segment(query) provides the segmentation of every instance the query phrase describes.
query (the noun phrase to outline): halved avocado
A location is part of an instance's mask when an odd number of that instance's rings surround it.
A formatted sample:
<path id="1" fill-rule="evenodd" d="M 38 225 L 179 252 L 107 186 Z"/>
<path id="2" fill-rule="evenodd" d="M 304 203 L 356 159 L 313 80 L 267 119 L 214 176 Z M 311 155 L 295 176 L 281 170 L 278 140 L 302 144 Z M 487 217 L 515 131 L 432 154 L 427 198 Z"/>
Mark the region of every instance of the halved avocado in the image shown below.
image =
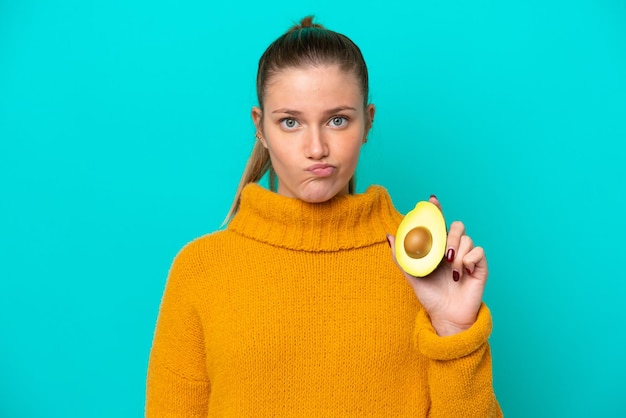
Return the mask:
<path id="1" fill-rule="evenodd" d="M 424 277 L 431 273 L 439 264 L 442 260 L 445 252 L 447 238 L 446 225 L 442 213 L 438 207 L 429 201 L 421 201 L 403 219 L 396 232 L 395 249 L 396 259 L 404 271 L 416 277 Z"/>

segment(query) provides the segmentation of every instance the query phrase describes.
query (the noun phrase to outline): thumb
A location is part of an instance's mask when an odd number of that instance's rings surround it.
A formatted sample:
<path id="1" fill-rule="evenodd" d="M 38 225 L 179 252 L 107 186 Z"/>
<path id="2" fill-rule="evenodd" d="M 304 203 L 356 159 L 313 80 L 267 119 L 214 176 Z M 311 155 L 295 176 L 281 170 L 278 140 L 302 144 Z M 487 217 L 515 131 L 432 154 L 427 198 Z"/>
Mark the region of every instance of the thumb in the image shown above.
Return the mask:
<path id="1" fill-rule="evenodd" d="M 395 236 L 387 234 L 387 239 L 390 245 L 392 252 L 392 258 L 398 269 L 409 285 L 413 288 L 417 295 L 416 287 L 418 283 L 418 278 L 407 273 L 400 265 L 397 260 L 396 256 L 395 247 Z"/>
<path id="2" fill-rule="evenodd" d="M 402 269 L 398 263 L 396 258 L 395 247 L 395 236 L 388 234 L 386 236 L 389 244 L 391 248 L 392 253 L 392 257 L 395 264 L 402 270 Z"/>

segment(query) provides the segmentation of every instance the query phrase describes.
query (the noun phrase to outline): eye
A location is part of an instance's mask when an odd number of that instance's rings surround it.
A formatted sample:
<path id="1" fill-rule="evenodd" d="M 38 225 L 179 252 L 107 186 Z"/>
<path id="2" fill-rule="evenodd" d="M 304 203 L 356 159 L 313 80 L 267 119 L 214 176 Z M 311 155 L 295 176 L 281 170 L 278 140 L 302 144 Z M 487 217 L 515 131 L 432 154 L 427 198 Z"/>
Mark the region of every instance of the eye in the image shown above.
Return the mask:
<path id="1" fill-rule="evenodd" d="M 280 120 L 280 126 L 288 130 L 295 129 L 298 125 L 298 123 L 296 119 L 290 118 L 285 118 Z"/>
<path id="2" fill-rule="evenodd" d="M 343 116 L 335 116 L 330 119 L 329 124 L 333 127 L 344 127 L 348 122 L 348 118 L 347 118 Z"/>

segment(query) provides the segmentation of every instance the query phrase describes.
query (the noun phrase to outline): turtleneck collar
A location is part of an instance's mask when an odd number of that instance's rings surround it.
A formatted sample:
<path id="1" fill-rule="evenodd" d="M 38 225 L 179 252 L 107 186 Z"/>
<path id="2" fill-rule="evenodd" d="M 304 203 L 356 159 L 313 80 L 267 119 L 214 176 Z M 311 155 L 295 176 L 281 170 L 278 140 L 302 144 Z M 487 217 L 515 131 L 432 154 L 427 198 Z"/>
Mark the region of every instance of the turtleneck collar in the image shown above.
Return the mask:
<path id="1" fill-rule="evenodd" d="M 315 251 L 334 251 L 368 246 L 386 241 L 386 233 L 394 233 L 403 216 L 394 208 L 386 189 L 379 186 L 371 186 L 362 194 L 338 196 L 326 202 L 320 203 L 308 203 L 295 198 L 284 197 L 266 189 L 255 183 L 250 183 L 243 189 L 239 211 L 227 226 L 229 230 L 258 241 L 294 250 Z"/>

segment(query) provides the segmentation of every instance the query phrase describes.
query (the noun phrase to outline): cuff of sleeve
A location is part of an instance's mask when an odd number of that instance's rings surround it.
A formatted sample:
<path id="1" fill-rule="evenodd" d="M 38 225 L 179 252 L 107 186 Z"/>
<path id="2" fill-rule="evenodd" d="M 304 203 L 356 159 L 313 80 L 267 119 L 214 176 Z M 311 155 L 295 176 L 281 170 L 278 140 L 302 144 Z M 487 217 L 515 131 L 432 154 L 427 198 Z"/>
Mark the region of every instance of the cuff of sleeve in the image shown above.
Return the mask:
<path id="1" fill-rule="evenodd" d="M 484 302 L 479 309 L 476 321 L 469 329 L 454 335 L 443 337 L 438 336 L 434 328 L 431 323 L 427 313 L 422 309 L 418 312 L 414 337 L 414 343 L 416 347 L 422 354 L 431 359 L 436 360 L 452 360 L 461 358 L 470 355 L 486 343 L 491 333 L 492 327 L 492 318 L 489 310 Z"/>

